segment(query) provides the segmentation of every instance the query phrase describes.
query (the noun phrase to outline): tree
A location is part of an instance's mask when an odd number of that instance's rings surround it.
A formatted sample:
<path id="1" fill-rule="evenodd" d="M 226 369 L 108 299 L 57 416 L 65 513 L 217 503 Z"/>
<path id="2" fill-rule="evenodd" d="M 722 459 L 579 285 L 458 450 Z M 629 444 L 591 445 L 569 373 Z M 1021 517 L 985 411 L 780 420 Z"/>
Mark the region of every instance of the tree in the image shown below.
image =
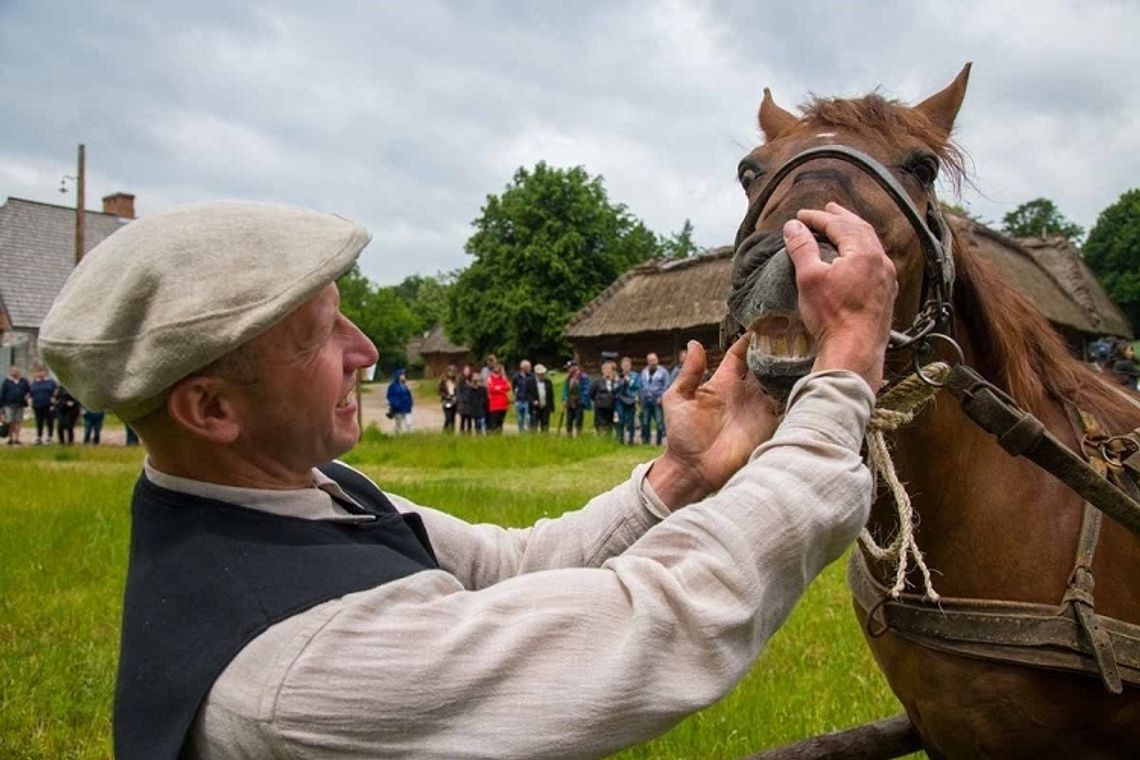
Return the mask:
<path id="1" fill-rule="evenodd" d="M 475 260 L 459 275 L 450 291 L 448 331 L 452 338 L 466 343 L 479 354 L 494 352 L 507 357 L 555 360 L 569 352 L 562 332 L 571 315 L 631 266 L 662 254 L 660 239 L 622 205 L 610 203 L 601 176 L 590 177 L 584 168 L 557 169 L 540 162 L 533 169 L 519 168 L 501 196 L 489 195 L 465 249 Z"/>
<path id="2" fill-rule="evenodd" d="M 406 365 L 405 347 L 410 337 L 417 332 L 417 321 L 395 286 L 377 287 L 361 274 L 356 265 L 337 281 L 341 297 L 341 311 L 359 327 L 376 346 L 380 354 L 379 367 L 386 372 Z"/>
<path id="3" fill-rule="evenodd" d="M 1134 188 L 1122 194 L 1118 200 L 1101 212 L 1085 243 L 1083 251 L 1086 262 L 1101 280 L 1107 292 L 1128 314 L 1135 328 L 1140 326 L 1140 188 Z"/>
<path id="4" fill-rule="evenodd" d="M 417 324 L 417 331 L 425 332 L 438 325 L 443 324 L 447 316 L 448 302 L 448 291 L 457 275 L 456 273 L 441 273 L 434 276 L 410 275 L 395 287 L 397 292 L 408 306 Z"/>
<path id="5" fill-rule="evenodd" d="M 698 248 L 692 239 L 694 228 L 690 220 L 686 219 L 681 230 L 662 241 L 662 245 L 665 257 L 671 259 L 681 259 L 693 255 L 698 252 Z"/>
<path id="6" fill-rule="evenodd" d="M 1002 231 L 1014 237 L 1049 236 L 1062 236 L 1077 245 L 1084 234 L 1084 229 L 1079 225 L 1068 221 L 1060 212 L 1053 201 L 1045 198 L 1038 198 L 1022 204 L 1004 216 Z"/>

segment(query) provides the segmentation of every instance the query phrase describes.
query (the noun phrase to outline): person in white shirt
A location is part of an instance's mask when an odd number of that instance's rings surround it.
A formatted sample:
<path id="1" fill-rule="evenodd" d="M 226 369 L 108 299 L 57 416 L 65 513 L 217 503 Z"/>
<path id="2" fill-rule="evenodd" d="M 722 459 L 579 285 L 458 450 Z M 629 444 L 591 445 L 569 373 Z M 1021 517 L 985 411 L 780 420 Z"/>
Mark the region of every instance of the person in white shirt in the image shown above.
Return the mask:
<path id="1" fill-rule="evenodd" d="M 472 524 L 383 491 L 335 458 L 352 448 L 359 434 L 352 389 L 358 369 L 377 362 L 374 346 L 339 310 L 335 278 L 351 267 L 368 237 L 349 221 L 296 208 L 213 202 L 175 209 L 135 221 L 97 247 L 77 268 L 44 323 L 40 345 L 53 369 L 83 402 L 115 410 L 138 430 L 149 455 L 136 490 L 115 723 L 117 754 L 123 757 L 596 757 L 661 733 L 685 715 L 716 701 L 742 676 L 816 574 L 854 539 L 867 517 L 872 480 L 858 453 L 882 367 L 895 291 L 894 269 L 870 227 L 850 213 L 809 212 L 801 218 L 832 238 L 844 255 L 825 264 L 807 227 L 791 221 L 785 231 L 800 278 L 800 309 L 819 346 L 813 371 L 792 390 L 783 419 L 745 363 L 746 337 L 730 349 L 712 379 L 702 384 L 706 355 L 697 342 L 663 402 L 671 432 L 662 455 L 580 510 L 519 530 Z M 123 358 L 115 372 L 95 360 L 112 349 Z"/>

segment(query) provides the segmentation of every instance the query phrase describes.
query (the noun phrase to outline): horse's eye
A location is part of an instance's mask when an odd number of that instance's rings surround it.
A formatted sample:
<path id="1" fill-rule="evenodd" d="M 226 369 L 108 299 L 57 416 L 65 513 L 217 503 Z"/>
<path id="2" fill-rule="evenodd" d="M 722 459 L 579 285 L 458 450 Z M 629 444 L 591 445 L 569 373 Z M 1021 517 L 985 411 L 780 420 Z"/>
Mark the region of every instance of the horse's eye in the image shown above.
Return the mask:
<path id="1" fill-rule="evenodd" d="M 739 169 L 738 174 L 738 179 L 743 189 L 747 192 L 752 184 L 762 173 L 754 167 L 742 165 Z"/>
<path id="2" fill-rule="evenodd" d="M 939 163 L 937 158 L 932 155 L 921 155 L 913 158 L 907 162 L 906 169 L 920 184 L 926 187 L 933 185 L 937 178 L 939 169 Z"/>

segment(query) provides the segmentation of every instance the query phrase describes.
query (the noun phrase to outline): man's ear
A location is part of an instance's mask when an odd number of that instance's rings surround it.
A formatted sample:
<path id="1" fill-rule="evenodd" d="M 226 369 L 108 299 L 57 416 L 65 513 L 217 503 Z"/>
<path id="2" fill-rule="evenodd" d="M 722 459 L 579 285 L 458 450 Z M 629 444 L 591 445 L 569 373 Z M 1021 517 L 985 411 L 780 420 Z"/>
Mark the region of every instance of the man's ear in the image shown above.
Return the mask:
<path id="1" fill-rule="evenodd" d="M 195 436 L 214 443 L 231 444 L 241 432 L 241 424 L 234 401 L 227 393 L 227 383 L 220 378 L 208 376 L 191 376 L 180 381 L 172 388 L 166 403 L 167 414 L 178 427 Z"/>

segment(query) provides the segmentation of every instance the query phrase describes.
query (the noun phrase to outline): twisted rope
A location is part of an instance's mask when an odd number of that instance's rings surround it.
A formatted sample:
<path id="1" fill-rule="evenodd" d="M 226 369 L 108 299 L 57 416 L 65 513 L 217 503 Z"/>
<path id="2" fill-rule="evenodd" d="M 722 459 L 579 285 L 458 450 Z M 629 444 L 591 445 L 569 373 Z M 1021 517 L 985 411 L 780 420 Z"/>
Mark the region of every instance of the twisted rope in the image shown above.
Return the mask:
<path id="1" fill-rule="evenodd" d="M 861 544 L 875 560 L 895 563 L 895 582 L 889 592 L 891 597 L 897 599 L 906 586 L 906 575 L 910 557 L 924 578 L 924 596 L 935 603 L 940 599 L 932 584 L 930 572 L 914 537 L 915 516 L 909 496 L 899 479 L 884 434 L 911 423 L 939 389 L 911 374 L 878 399 L 868 427 L 867 440 L 869 465 L 876 484 L 881 479 L 885 482 L 895 502 L 899 526 L 893 541 L 886 547 L 879 546 L 866 528 L 858 538 Z M 949 372 L 949 366 L 941 361 L 923 366 L 922 373 L 934 383 L 941 383 Z"/>

